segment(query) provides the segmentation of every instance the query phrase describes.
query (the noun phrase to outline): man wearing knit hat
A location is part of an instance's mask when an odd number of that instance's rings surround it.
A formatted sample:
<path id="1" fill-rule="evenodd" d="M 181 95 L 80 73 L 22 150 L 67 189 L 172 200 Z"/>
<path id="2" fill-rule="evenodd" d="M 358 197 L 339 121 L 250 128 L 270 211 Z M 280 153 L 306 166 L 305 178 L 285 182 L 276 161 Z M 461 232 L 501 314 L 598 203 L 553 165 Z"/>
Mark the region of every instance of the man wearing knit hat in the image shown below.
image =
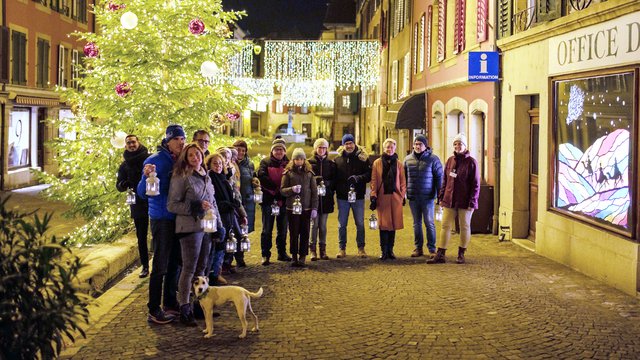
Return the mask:
<path id="1" fill-rule="evenodd" d="M 347 224 L 350 210 L 352 209 L 356 226 L 356 241 L 358 249 L 358 256 L 364 258 L 368 257 L 365 251 L 364 216 L 364 198 L 366 191 L 366 185 L 371 179 L 371 163 L 365 150 L 355 144 L 355 137 L 351 134 L 345 134 L 342 139 L 342 147 L 338 149 L 339 156 L 335 158 L 336 168 L 336 194 L 338 205 L 339 237 L 339 249 L 338 258 L 346 257 L 347 230 Z M 347 197 L 352 187 L 356 194 L 356 202 L 349 202 Z"/>
<path id="2" fill-rule="evenodd" d="M 266 266 L 270 264 L 272 241 L 274 222 L 276 223 L 276 246 L 278 253 L 278 261 L 291 261 L 291 257 L 287 256 L 286 242 L 287 222 L 284 198 L 280 192 L 282 174 L 289 160 L 286 155 L 286 147 L 283 139 L 275 139 L 272 144 L 270 157 L 261 160 L 257 174 L 263 192 L 262 213 L 262 219 L 263 227 L 261 235 L 261 243 L 262 265 Z M 276 216 L 272 215 L 272 205 L 275 204 L 279 209 L 279 214 Z"/>
<path id="3" fill-rule="evenodd" d="M 253 162 L 249 158 L 247 153 L 248 149 L 247 143 L 243 140 L 239 139 L 232 144 L 238 153 L 237 163 L 240 170 L 240 191 L 242 199 L 242 205 L 247 213 L 248 227 L 249 234 L 254 231 L 255 217 L 254 186 L 254 179 L 257 180 L 254 176 L 255 170 Z"/>
<path id="4" fill-rule="evenodd" d="M 423 249 L 424 239 L 422 227 L 424 222 L 427 231 L 427 247 L 431 257 L 435 256 L 436 248 L 436 231 L 434 221 L 434 200 L 437 196 L 442 182 L 443 173 L 442 164 L 440 160 L 432 151 L 428 146 L 427 138 L 421 134 L 416 136 L 414 141 L 413 152 L 406 156 L 404 161 L 404 165 L 407 187 L 407 196 L 413 219 L 414 240 L 415 248 L 410 257 L 419 257 L 424 254 Z"/>
<path id="5" fill-rule="evenodd" d="M 149 284 L 148 321 L 157 324 L 166 324 L 173 320 L 178 308 L 178 303 L 176 298 L 178 265 L 180 257 L 180 244 L 175 232 L 175 214 L 168 211 L 167 204 L 171 172 L 175 161 L 185 145 L 185 131 L 180 125 L 169 125 L 166 130 L 165 137 L 158 148 L 156 153 L 144 160 L 143 175 L 137 186 L 137 195 L 146 200 L 146 179 L 154 171 L 160 182 L 160 195 L 148 197 L 150 220 L 154 253 Z M 164 310 L 160 307 L 161 301 L 164 306 Z"/>

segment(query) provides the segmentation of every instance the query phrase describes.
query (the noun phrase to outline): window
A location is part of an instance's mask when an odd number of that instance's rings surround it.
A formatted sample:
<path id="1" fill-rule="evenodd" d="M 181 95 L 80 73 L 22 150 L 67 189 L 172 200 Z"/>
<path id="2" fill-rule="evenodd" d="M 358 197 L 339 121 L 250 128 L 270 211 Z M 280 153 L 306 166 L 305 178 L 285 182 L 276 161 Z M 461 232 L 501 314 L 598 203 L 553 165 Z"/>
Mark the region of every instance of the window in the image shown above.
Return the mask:
<path id="1" fill-rule="evenodd" d="M 277 113 L 284 113 L 283 104 L 281 100 L 275 100 L 275 106 L 274 106 L 276 114 Z"/>
<path id="2" fill-rule="evenodd" d="M 37 58 L 36 81 L 36 86 L 41 88 L 45 88 L 49 86 L 49 54 L 50 46 L 48 41 L 44 39 L 37 39 Z"/>
<path id="3" fill-rule="evenodd" d="M 70 66 L 71 65 L 69 59 L 70 55 L 70 51 L 63 46 L 64 45 L 59 45 L 58 58 L 58 71 L 57 84 L 62 87 L 65 87 L 71 85 L 70 80 L 70 76 L 72 76 Z"/>
<path id="4" fill-rule="evenodd" d="M 87 23 L 87 5 L 86 0 L 73 0 L 72 17 L 74 19 L 82 23 Z"/>
<path id="5" fill-rule="evenodd" d="M 465 14 L 466 8 L 466 0 L 455 0 L 455 7 L 454 30 L 454 45 L 453 54 L 457 54 L 462 52 L 465 48 L 465 24 L 466 18 Z"/>
<path id="6" fill-rule="evenodd" d="M 14 108 L 10 113 L 8 142 L 9 150 L 7 158 L 8 164 L 8 168 L 12 169 L 29 166 L 30 164 L 30 123 L 31 113 L 29 108 Z"/>
<path id="7" fill-rule="evenodd" d="M 397 101 L 398 97 L 398 61 L 396 60 L 392 62 L 391 81 L 391 98 L 392 102 L 393 102 Z"/>
<path id="8" fill-rule="evenodd" d="M 445 44 L 446 36 L 446 12 L 447 0 L 438 0 L 438 26 L 437 59 L 438 62 L 444 61 L 445 57 L 445 53 L 446 43 Z"/>
<path id="9" fill-rule="evenodd" d="M 404 57 L 403 74 L 402 93 L 400 97 L 401 98 L 403 98 L 409 95 L 410 91 L 411 60 L 409 51 L 407 52 Z"/>
<path id="10" fill-rule="evenodd" d="M 13 30 L 12 33 L 12 58 L 11 62 L 12 68 L 12 84 L 21 85 L 27 85 L 26 79 L 27 47 L 27 41 L 26 34 Z"/>
<path id="11" fill-rule="evenodd" d="M 638 146 L 635 142 L 637 117 L 634 110 L 637 106 L 635 84 L 637 80 L 637 70 L 608 75 L 553 81 L 553 130 L 555 138 L 552 206 L 556 211 L 631 236 L 635 219 L 632 206 L 633 186 L 637 180 L 629 176 L 637 172 L 637 160 L 632 159 L 633 155 L 632 150 Z"/>
<path id="12" fill-rule="evenodd" d="M 59 112 L 60 125 L 59 130 L 59 138 L 63 139 L 72 140 L 76 140 L 77 136 L 77 132 L 72 130 L 68 129 L 68 125 L 73 121 L 74 115 L 70 109 L 61 109 Z"/>

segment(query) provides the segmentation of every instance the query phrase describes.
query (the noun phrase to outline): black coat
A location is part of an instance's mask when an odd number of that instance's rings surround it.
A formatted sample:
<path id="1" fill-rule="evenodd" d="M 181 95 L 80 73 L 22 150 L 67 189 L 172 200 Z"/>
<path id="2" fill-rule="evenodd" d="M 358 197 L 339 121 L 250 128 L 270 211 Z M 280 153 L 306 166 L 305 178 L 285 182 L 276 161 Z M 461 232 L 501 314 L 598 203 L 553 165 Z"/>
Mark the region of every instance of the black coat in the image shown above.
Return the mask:
<path id="1" fill-rule="evenodd" d="M 316 184 L 319 185 L 322 180 L 326 188 L 326 196 L 319 196 L 318 214 L 325 214 L 334 212 L 334 198 L 335 188 L 336 166 L 335 162 L 326 156 L 321 160 L 316 154 L 308 160 L 312 167 L 312 170 L 316 177 Z"/>
<path id="2" fill-rule="evenodd" d="M 116 187 L 118 191 L 123 192 L 129 189 L 135 190 L 139 181 L 141 179 L 144 161 L 149 157 L 148 149 L 141 144 L 139 148 L 136 152 L 130 152 L 125 150 L 123 155 L 124 159 L 118 170 L 117 176 Z M 136 193 L 136 204 L 130 205 L 131 217 L 133 218 L 148 217 L 148 200 L 140 198 Z"/>
<path id="3" fill-rule="evenodd" d="M 337 169 L 335 181 L 336 195 L 337 199 L 346 200 L 349 192 L 350 186 L 348 179 L 353 175 L 357 181 L 354 185 L 357 199 L 364 199 L 367 186 L 366 184 L 371 181 L 371 162 L 363 148 L 358 146 L 351 154 L 347 154 L 346 151 L 339 149 L 339 156 L 335 158 L 336 168 Z"/>

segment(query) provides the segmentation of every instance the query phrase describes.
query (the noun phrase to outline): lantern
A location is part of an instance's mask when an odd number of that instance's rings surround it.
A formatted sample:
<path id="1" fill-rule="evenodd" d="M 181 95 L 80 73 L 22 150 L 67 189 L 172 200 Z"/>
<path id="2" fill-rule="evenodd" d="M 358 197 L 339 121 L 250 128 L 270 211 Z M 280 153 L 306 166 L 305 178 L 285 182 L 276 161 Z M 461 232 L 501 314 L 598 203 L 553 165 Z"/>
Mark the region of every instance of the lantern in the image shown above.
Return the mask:
<path id="1" fill-rule="evenodd" d="M 302 214 L 302 205 L 300 200 L 300 196 L 296 196 L 292 207 L 292 213 L 298 215 Z"/>
<path id="2" fill-rule="evenodd" d="M 255 191 L 253 197 L 255 203 L 258 204 L 262 203 L 263 194 L 260 188 L 258 186 Z"/>
<path id="3" fill-rule="evenodd" d="M 208 209 L 210 210 L 207 210 L 204 217 L 202 218 L 201 223 L 201 228 L 202 226 L 204 232 L 211 233 L 217 232 L 217 218 L 214 212 L 213 213 L 213 209 Z"/>
<path id="4" fill-rule="evenodd" d="M 351 203 L 355 203 L 356 201 L 356 194 L 354 185 L 350 185 L 350 189 L 348 193 L 348 202 Z"/>
<path id="5" fill-rule="evenodd" d="M 246 234 L 242 236 L 242 239 L 240 243 L 240 251 L 245 252 L 249 252 L 251 247 L 251 244 L 248 236 Z"/>
<path id="6" fill-rule="evenodd" d="M 442 221 L 443 214 L 443 210 L 442 206 L 438 205 L 436 206 L 435 215 L 435 220 L 438 221 Z"/>
<path id="7" fill-rule="evenodd" d="M 146 195 L 149 196 L 156 196 L 160 194 L 159 181 L 159 180 L 156 176 L 156 172 L 151 172 L 148 177 L 146 181 Z"/>
<path id="8" fill-rule="evenodd" d="M 317 192 L 318 196 L 325 196 L 326 194 L 326 187 L 324 183 L 325 182 L 321 180 L 319 185 L 317 187 Z"/>
<path id="9" fill-rule="evenodd" d="M 232 230 L 231 232 L 230 230 L 228 238 L 225 245 L 225 249 L 226 253 L 235 253 L 237 250 L 237 243 Z"/>
<path id="10" fill-rule="evenodd" d="M 125 203 L 128 205 L 132 205 L 136 204 L 136 196 L 132 189 L 128 189 Z"/>
<path id="11" fill-rule="evenodd" d="M 369 228 L 373 230 L 376 230 L 378 227 L 378 221 L 374 213 L 372 213 L 369 219 Z"/>
<path id="12" fill-rule="evenodd" d="M 280 208 L 277 203 L 273 203 L 271 206 L 271 215 L 276 216 L 278 216 L 280 213 Z"/>
<path id="13" fill-rule="evenodd" d="M 248 225 L 242 225 L 240 226 L 241 234 L 242 235 L 248 235 L 249 231 L 248 230 Z"/>

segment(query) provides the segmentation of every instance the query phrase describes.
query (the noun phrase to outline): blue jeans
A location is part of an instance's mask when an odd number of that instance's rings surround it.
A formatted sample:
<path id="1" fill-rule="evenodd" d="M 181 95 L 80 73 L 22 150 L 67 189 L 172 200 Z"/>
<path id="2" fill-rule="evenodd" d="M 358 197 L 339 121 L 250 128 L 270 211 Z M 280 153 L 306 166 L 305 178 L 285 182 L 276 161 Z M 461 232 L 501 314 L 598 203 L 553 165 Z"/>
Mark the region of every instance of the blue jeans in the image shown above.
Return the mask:
<path id="1" fill-rule="evenodd" d="M 165 306 L 174 307 L 178 307 L 177 298 L 177 278 L 179 270 L 180 257 L 180 245 L 175 232 L 175 220 L 151 220 L 152 239 L 154 246 L 154 253 L 149 284 L 149 298 L 148 307 L 151 314 L 160 308 L 161 302 Z"/>
<path id="2" fill-rule="evenodd" d="M 422 249 L 424 242 L 424 238 L 422 229 L 423 221 L 426 226 L 427 234 L 427 245 L 428 251 L 432 253 L 436 251 L 436 231 L 434 221 L 434 199 L 416 199 L 414 200 L 410 200 L 409 203 L 413 219 L 414 241 L 416 249 Z"/>
<path id="3" fill-rule="evenodd" d="M 248 226 L 248 232 L 250 233 L 254 231 L 255 221 L 255 217 L 256 207 L 255 202 L 251 201 L 247 201 L 243 206 L 247 214 Z"/>
<path id="4" fill-rule="evenodd" d="M 280 214 L 276 217 L 271 214 L 271 204 L 267 204 L 263 203 L 261 207 L 262 209 L 262 216 L 263 228 L 261 234 L 261 251 L 262 257 L 266 257 L 268 258 L 271 256 L 272 238 L 274 223 L 277 223 L 276 238 L 276 247 L 279 255 L 287 254 L 286 244 L 287 220 L 286 208 L 284 205 L 280 207 Z"/>
<path id="5" fill-rule="evenodd" d="M 339 223 L 338 227 L 339 233 L 339 248 L 342 250 L 346 249 L 347 237 L 347 228 L 350 208 L 352 210 L 356 226 L 356 240 L 358 248 L 363 248 L 365 245 L 364 212 L 364 199 L 359 199 L 354 203 L 350 203 L 346 200 L 337 199 L 338 207 L 338 219 Z"/>

